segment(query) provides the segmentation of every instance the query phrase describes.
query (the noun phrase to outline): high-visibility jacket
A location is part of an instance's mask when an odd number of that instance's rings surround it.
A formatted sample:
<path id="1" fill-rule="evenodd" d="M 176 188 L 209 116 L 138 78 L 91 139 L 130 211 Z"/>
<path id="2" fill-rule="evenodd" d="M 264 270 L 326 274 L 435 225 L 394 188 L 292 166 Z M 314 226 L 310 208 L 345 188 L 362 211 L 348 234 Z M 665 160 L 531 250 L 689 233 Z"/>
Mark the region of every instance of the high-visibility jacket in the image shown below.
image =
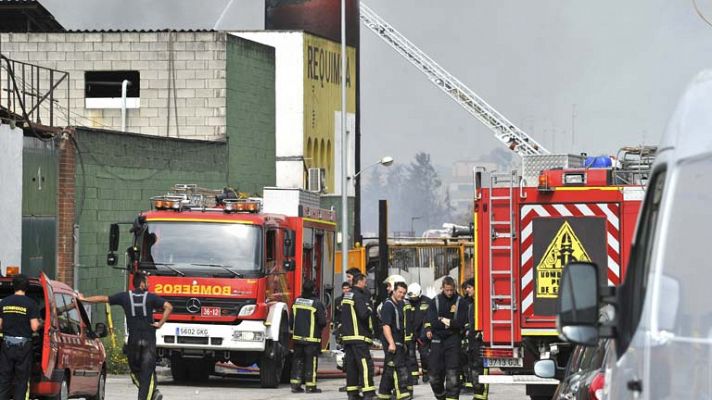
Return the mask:
<path id="1" fill-rule="evenodd" d="M 362 288 L 354 287 L 351 292 L 345 293 L 342 302 L 341 320 L 342 338 L 343 343 L 356 343 L 361 342 L 368 343 L 372 343 L 374 333 L 373 308 L 368 295 Z"/>
<path id="2" fill-rule="evenodd" d="M 292 328 L 293 334 L 292 339 L 298 342 L 319 343 L 321 340 L 321 334 L 323 329 L 326 324 L 326 318 L 324 306 L 316 297 L 299 297 L 294 302 L 292 308 L 293 321 Z"/>
<path id="3" fill-rule="evenodd" d="M 414 334 L 414 324 L 415 310 L 413 304 L 406 298 L 403 303 L 404 325 L 404 335 L 405 342 L 409 342 L 413 340 Z"/>

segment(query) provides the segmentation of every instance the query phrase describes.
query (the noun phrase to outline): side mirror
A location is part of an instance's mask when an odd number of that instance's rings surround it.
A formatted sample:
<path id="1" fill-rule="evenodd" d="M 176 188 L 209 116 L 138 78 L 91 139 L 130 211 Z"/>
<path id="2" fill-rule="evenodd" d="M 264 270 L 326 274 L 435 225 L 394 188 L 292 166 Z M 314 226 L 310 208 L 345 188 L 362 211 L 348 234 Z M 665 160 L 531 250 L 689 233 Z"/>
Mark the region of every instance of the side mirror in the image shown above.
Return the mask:
<path id="1" fill-rule="evenodd" d="M 109 236 L 109 251 L 112 252 L 116 252 L 118 249 L 120 234 L 119 229 L 119 225 L 117 224 L 112 224 L 110 225 Z"/>
<path id="2" fill-rule="evenodd" d="M 103 323 L 97 323 L 95 327 L 94 333 L 95 333 L 97 337 L 102 338 L 106 337 L 108 334 L 108 330 L 105 324 Z"/>
<path id="3" fill-rule="evenodd" d="M 118 262 L 118 257 L 115 253 L 111 252 L 107 254 L 107 265 L 111 266 L 115 266 Z"/>
<path id="4" fill-rule="evenodd" d="M 285 270 L 288 271 L 293 271 L 295 268 L 295 261 L 293 260 L 285 260 L 283 265 Z"/>
<path id="5" fill-rule="evenodd" d="M 542 359 L 536 361 L 534 365 L 534 372 L 537 377 L 541 378 L 550 379 L 555 378 L 556 374 L 556 362 L 551 359 Z"/>
<path id="6" fill-rule="evenodd" d="M 580 262 L 567 264 L 564 270 L 557 302 L 557 326 L 564 338 L 574 343 L 588 345 L 593 345 L 597 344 L 599 337 L 598 331 L 599 305 L 598 269 L 596 264 Z"/>

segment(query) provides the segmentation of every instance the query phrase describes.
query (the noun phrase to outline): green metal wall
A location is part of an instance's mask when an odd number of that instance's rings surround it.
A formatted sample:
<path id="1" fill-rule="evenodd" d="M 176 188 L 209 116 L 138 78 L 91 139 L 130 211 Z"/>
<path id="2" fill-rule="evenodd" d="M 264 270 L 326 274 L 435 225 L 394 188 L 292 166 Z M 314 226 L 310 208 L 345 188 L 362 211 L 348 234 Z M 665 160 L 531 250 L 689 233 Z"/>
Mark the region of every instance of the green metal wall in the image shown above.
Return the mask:
<path id="1" fill-rule="evenodd" d="M 165 193 L 177 183 L 195 183 L 202 187 L 219 189 L 225 186 L 227 173 L 227 147 L 224 142 L 196 141 L 77 128 L 77 140 L 81 157 L 77 158 L 76 179 L 76 194 L 80 228 L 79 255 L 79 290 L 87 294 L 111 294 L 123 290 L 126 281 L 124 271 L 113 269 L 106 264 L 109 224 L 116 222 L 129 222 L 134 220 L 139 212 L 150 208 L 150 197 Z M 127 227 L 122 226 L 119 265 L 124 265 L 123 250 L 130 246 L 130 240 Z M 121 321 L 122 315 L 118 312 L 113 321 Z M 96 321 L 103 321 L 103 315 L 96 315 Z"/>
<path id="2" fill-rule="evenodd" d="M 227 131 L 229 150 L 230 184 L 244 192 L 261 193 L 264 186 L 276 186 L 275 133 L 275 59 L 274 48 L 236 37 L 228 34 L 227 49 Z"/>
<path id="3" fill-rule="evenodd" d="M 56 254 L 58 162 L 58 152 L 53 141 L 42 141 L 33 137 L 25 137 L 23 144 L 22 228 L 22 272 L 26 275 L 32 277 L 39 276 L 40 272 L 46 273 L 50 278 L 54 278 L 56 273 Z"/>

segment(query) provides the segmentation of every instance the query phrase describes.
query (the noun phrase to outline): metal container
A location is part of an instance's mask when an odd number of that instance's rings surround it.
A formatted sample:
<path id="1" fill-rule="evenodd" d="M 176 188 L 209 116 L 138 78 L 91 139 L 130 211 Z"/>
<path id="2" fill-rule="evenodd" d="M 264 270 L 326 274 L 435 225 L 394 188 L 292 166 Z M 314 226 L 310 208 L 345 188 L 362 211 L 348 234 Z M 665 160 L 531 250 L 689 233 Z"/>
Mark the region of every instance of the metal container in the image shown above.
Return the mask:
<path id="1" fill-rule="evenodd" d="M 549 154 L 545 155 L 528 155 L 522 156 L 522 166 L 521 170 L 522 176 L 526 181 L 525 186 L 536 186 L 538 183 L 538 178 L 542 170 L 553 169 L 580 168 L 584 167 L 585 156 L 581 155 L 567 154 Z"/>

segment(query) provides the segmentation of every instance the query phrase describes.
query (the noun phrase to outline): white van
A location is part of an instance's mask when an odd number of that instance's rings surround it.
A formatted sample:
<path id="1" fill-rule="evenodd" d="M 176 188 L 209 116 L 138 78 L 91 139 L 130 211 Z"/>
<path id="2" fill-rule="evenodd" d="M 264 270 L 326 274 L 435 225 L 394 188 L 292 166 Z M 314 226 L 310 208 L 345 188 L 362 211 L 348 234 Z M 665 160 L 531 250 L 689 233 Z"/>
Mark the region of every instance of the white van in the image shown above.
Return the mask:
<path id="1" fill-rule="evenodd" d="M 627 274 L 620 288 L 598 288 L 591 282 L 598 282 L 596 265 L 583 263 L 571 264 L 565 269 L 559 294 L 558 325 L 560 334 L 574 343 L 594 344 L 602 337 L 613 338 L 614 354 L 607 363 L 603 395 L 605 399 L 712 399 L 712 70 L 700 73 L 688 88 L 673 116 L 660 147 L 639 219 Z M 598 323 L 599 308 L 610 303 L 615 309 L 614 323 Z M 536 364 L 539 376 L 555 375 L 555 365 L 547 360 Z"/>

